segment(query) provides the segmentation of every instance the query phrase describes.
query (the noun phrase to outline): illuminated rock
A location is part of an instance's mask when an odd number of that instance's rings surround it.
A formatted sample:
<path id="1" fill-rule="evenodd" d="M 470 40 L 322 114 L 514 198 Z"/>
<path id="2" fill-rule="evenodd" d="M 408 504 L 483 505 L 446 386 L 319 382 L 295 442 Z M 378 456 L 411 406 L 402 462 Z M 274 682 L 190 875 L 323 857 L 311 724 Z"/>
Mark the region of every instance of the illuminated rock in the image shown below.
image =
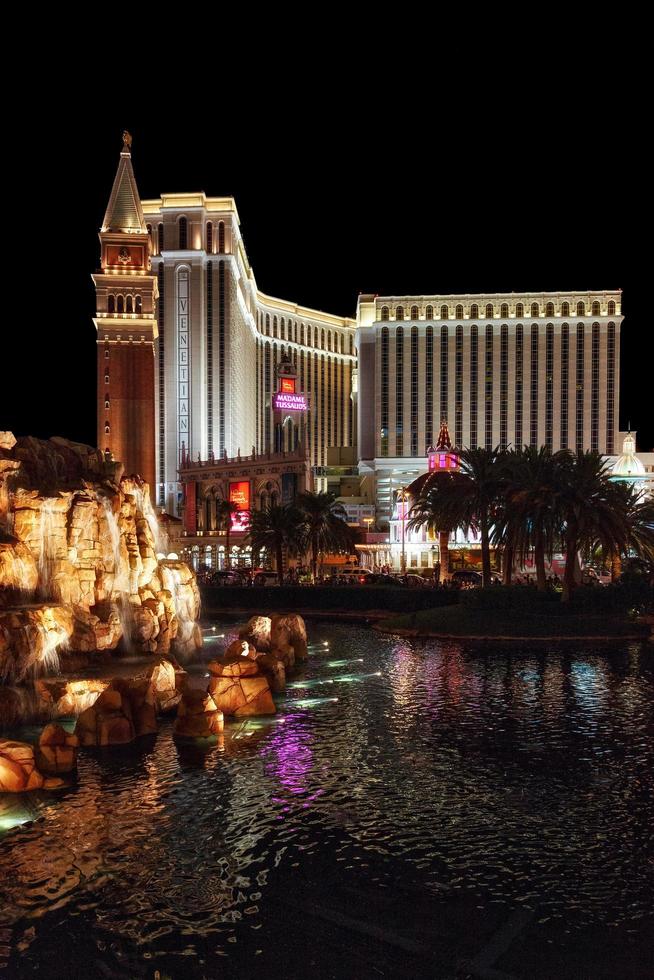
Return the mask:
<path id="1" fill-rule="evenodd" d="M 232 662 L 238 660 L 243 657 L 251 659 L 255 659 L 257 655 L 257 650 L 253 644 L 244 639 L 236 639 L 226 647 L 222 657 L 223 663 Z"/>
<path id="2" fill-rule="evenodd" d="M 261 653 L 256 656 L 256 664 L 259 669 L 268 679 L 271 688 L 274 693 L 282 693 L 286 687 L 286 671 L 284 662 L 275 652 L 269 653 Z"/>
<path id="3" fill-rule="evenodd" d="M 218 735 L 224 729 L 224 718 L 211 695 L 203 690 L 188 688 L 184 693 L 180 702 L 174 729 L 174 734 L 179 737 L 196 738 Z"/>
<path id="4" fill-rule="evenodd" d="M 61 678 L 40 678 L 35 681 L 34 687 L 40 704 L 43 708 L 45 714 L 55 718 L 77 716 L 94 704 L 98 697 L 109 685 L 109 680 L 92 679 L 68 680 Z"/>
<path id="5" fill-rule="evenodd" d="M 267 677 L 261 674 L 257 662 L 243 657 L 242 660 L 224 665 L 221 676 L 212 676 L 209 685 L 209 691 L 219 709 L 226 715 L 239 716 L 266 714 L 274 714 L 276 710 Z"/>
<path id="6" fill-rule="evenodd" d="M 21 604 L 35 593 L 37 598 L 74 609 L 74 630 L 59 642 L 75 653 L 114 649 L 121 643 L 139 652 L 166 655 L 171 651 L 184 658 L 201 648 L 202 639 L 197 620 L 201 601 L 194 573 L 181 561 L 156 559 L 160 549 L 158 520 L 151 505 L 148 486 L 136 477 L 121 479 L 121 465 L 105 461 L 100 451 L 61 439 L 40 440 L 29 437 L 17 440 L 5 433 L 0 444 L 0 608 L 14 602 L 16 589 L 23 594 Z M 23 676 L 24 653 L 16 649 L 16 668 L 5 667 L 5 677 L 16 682 Z M 16 633 L 9 633 L 9 651 L 22 642 Z M 40 666 L 43 674 L 53 667 L 46 658 Z M 7 490 L 7 477 L 11 475 L 16 488 Z"/>
<path id="7" fill-rule="evenodd" d="M 81 746 L 103 746 L 129 743 L 139 736 L 155 733 L 157 729 L 156 714 L 156 697 L 149 681 L 137 679 L 128 680 L 117 678 L 100 694 L 94 704 L 78 716 L 75 732 Z"/>
<path id="8" fill-rule="evenodd" d="M 62 727 L 56 724 L 49 724 L 44 729 L 35 750 L 35 758 L 38 769 L 43 773 L 51 774 L 70 773 L 76 768 L 79 741 L 76 735 L 67 733 Z"/>
<path id="9" fill-rule="evenodd" d="M 59 649 L 68 643 L 73 633 L 73 610 L 64 606 L 44 604 L 37 606 L 0 610 L 0 682 L 19 682 L 46 671 L 57 672 L 59 668 Z"/>
<path id="10" fill-rule="evenodd" d="M 303 618 L 296 614 L 276 614 L 271 617 L 271 646 L 273 650 L 278 649 L 282 650 L 289 646 L 293 647 L 295 660 L 299 662 L 306 661 L 308 657 L 306 627 Z"/>
<path id="11" fill-rule="evenodd" d="M 271 618 L 264 616 L 252 616 L 246 625 L 240 628 L 238 634 L 240 639 L 247 640 L 257 651 L 266 652 L 270 650 L 271 638 Z"/>
<path id="12" fill-rule="evenodd" d="M 64 785 L 61 779 L 42 775 L 36 767 L 35 754 L 33 746 L 20 742 L 8 740 L 0 740 L 0 792 L 20 792 L 38 789 L 52 789 Z"/>
<path id="13" fill-rule="evenodd" d="M 173 710 L 180 702 L 182 695 L 181 691 L 178 687 L 178 674 L 186 675 L 184 671 L 176 671 L 174 666 L 169 660 L 161 659 L 150 667 L 143 673 L 138 675 L 136 679 L 147 680 L 154 693 L 158 710 L 165 713 Z"/>

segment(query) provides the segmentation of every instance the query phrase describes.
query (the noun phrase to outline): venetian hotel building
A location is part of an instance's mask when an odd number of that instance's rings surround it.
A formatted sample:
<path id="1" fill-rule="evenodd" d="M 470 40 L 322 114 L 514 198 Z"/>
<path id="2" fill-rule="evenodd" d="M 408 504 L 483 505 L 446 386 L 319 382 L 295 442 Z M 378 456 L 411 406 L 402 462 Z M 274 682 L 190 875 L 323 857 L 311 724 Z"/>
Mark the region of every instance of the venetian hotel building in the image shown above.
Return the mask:
<path id="1" fill-rule="evenodd" d="M 360 296 L 355 319 L 336 316 L 264 294 L 259 290 L 245 249 L 234 199 L 195 193 L 169 194 L 141 202 L 132 168 L 130 138 L 126 135 L 100 236 L 102 261 L 96 274 L 98 363 L 98 445 L 125 461 L 127 472 L 141 472 L 156 489 L 156 503 L 178 515 L 183 492 L 178 472 L 182 459 L 207 460 L 296 449 L 299 441 L 307 448 L 316 489 L 326 489 L 327 450 L 344 446 L 375 490 L 379 521 L 390 518 L 392 492 L 425 470 L 425 454 L 446 419 L 456 446 L 535 445 L 616 453 L 618 414 L 619 340 L 621 321 L 621 291 L 476 295 Z M 280 445 L 273 406 L 278 365 L 284 356 L 291 358 L 309 410 L 300 428 L 285 425 Z"/>

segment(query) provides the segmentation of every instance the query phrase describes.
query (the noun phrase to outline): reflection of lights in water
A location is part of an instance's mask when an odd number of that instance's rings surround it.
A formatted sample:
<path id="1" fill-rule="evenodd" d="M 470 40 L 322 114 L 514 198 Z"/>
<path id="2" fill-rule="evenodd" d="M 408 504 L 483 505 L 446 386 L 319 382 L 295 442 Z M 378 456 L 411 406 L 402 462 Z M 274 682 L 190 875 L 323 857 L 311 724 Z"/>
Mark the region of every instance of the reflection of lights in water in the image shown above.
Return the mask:
<path id="1" fill-rule="evenodd" d="M 224 638 L 224 634 L 214 634 L 214 635 L 203 637 L 203 643 L 213 643 L 216 639 L 220 638 Z"/>
<path id="2" fill-rule="evenodd" d="M 343 682 L 344 683 L 358 682 L 368 678 L 381 676 L 381 672 L 376 672 L 360 675 L 343 675 L 339 677 L 324 679 L 315 679 L 307 681 L 298 681 L 287 685 L 288 688 L 295 689 L 311 688 L 318 686 Z"/>
<path id="3" fill-rule="evenodd" d="M 29 802 L 19 797 L 10 798 L 7 802 L 0 800 L 0 834 L 10 831 L 37 818 L 39 812 Z"/>
<path id="4" fill-rule="evenodd" d="M 333 667 L 346 665 L 350 663 L 363 663 L 365 658 L 355 658 L 348 660 L 346 659 L 342 660 L 338 660 L 327 662 L 327 666 Z"/>
<path id="5" fill-rule="evenodd" d="M 310 698 L 293 700 L 293 706 L 308 707 L 312 707 L 331 702 L 337 702 L 339 697 L 330 697 L 328 698 Z"/>
<path id="6" fill-rule="evenodd" d="M 605 707 L 605 700 L 607 693 L 607 679 L 604 665 L 597 663 L 582 662 L 571 665 L 570 676 L 571 685 L 577 700 L 581 706 L 591 711 L 596 711 Z"/>

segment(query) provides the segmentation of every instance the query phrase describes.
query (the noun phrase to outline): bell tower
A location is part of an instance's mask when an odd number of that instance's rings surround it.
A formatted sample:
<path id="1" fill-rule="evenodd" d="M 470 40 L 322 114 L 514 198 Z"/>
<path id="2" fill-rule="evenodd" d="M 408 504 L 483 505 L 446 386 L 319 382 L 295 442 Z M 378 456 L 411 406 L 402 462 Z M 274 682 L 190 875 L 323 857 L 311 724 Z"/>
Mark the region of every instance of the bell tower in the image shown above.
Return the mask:
<path id="1" fill-rule="evenodd" d="M 155 494 L 155 377 L 154 344 L 158 336 L 156 316 L 157 280 L 151 269 L 151 246 L 131 162 L 131 135 L 124 131 L 122 150 L 107 209 L 99 235 L 101 246 L 100 270 L 92 276 L 96 291 L 97 369 L 97 446 L 125 465 L 125 475 L 138 474 L 148 482 L 152 498 Z"/>

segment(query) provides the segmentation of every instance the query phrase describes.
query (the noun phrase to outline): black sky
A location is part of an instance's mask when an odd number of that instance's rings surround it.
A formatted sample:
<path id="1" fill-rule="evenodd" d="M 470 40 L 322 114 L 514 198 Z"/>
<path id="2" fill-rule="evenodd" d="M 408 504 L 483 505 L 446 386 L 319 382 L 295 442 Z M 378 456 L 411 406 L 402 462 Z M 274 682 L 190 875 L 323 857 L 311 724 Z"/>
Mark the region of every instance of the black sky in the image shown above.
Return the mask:
<path id="1" fill-rule="evenodd" d="M 0 429 L 46 437 L 56 433 L 91 444 L 95 439 L 95 365 L 94 296 L 90 276 L 100 256 L 97 236 L 117 164 L 123 127 L 133 132 L 133 165 L 142 198 L 166 192 L 203 190 L 210 195 L 234 194 L 248 253 L 261 290 L 340 315 L 354 316 L 358 291 L 405 294 L 623 288 L 621 426 L 638 428 L 640 449 L 654 449 L 654 428 L 649 259 L 652 232 L 648 134 L 651 124 L 645 56 L 618 35 L 610 54 L 598 52 L 596 59 L 548 56 L 485 62 L 463 50 L 447 61 L 386 63 L 373 56 L 350 75 L 346 50 L 337 65 L 311 65 L 280 82 L 270 65 L 246 96 L 236 65 L 229 83 L 219 86 L 194 79 L 173 100 L 160 94 L 151 79 L 146 98 L 125 97 L 117 78 L 112 98 L 93 72 L 50 74 L 39 96 L 20 114 L 11 138 L 11 187 L 18 206 L 22 281 L 14 311 L 5 310 L 4 383 L 0 392 Z"/>

